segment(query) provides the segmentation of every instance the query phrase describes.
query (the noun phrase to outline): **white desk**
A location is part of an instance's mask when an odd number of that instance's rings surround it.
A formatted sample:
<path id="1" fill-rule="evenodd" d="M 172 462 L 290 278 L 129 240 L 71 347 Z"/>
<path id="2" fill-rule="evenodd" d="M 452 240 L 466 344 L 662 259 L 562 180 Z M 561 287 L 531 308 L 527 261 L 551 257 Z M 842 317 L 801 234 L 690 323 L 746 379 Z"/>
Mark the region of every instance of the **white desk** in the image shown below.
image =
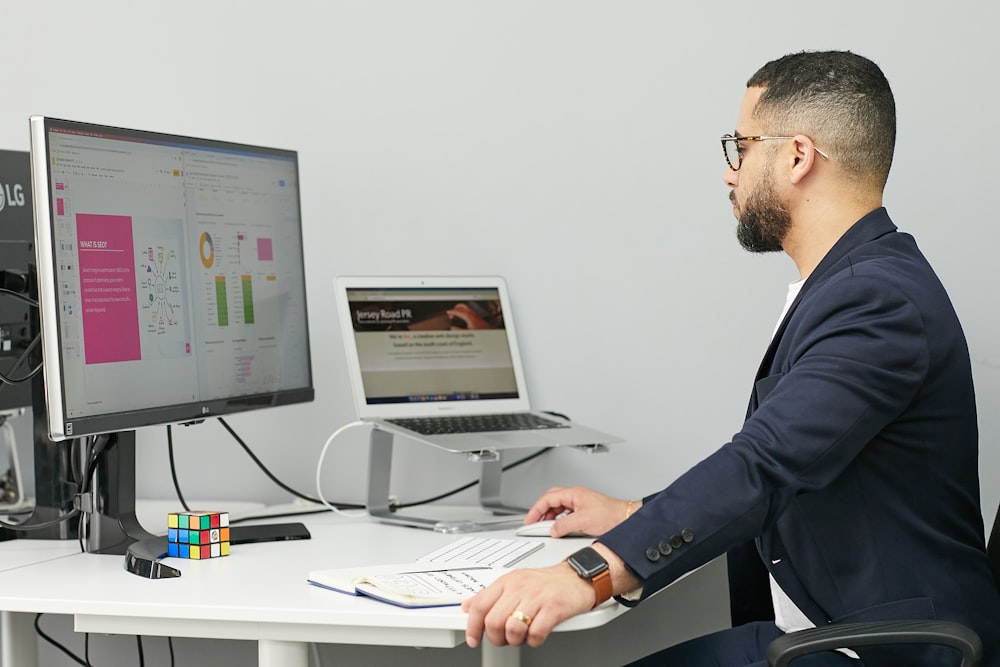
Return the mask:
<path id="1" fill-rule="evenodd" d="M 309 570 L 410 561 L 458 537 L 429 531 L 374 523 L 366 517 L 349 518 L 328 514 L 303 519 L 313 533 L 310 540 L 237 545 L 228 557 L 201 561 L 167 560 L 183 572 L 179 579 L 147 580 L 125 572 L 122 556 L 71 553 L 78 548 L 75 542 L 15 541 L 0 544 L 0 557 L 6 569 L 0 572 L 0 608 L 5 612 L 4 665 L 24 665 L 34 649 L 17 648 L 17 637 L 27 634 L 34 640 L 30 625 L 31 614 L 39 612 L 74 615 L 76 631 L 116 634 L 257 640 L 260 667 L 306 667 L 309 642 L 434 647 L 454 647 L 464 642 L 466 617 L 458 607 L 407 610 L 368 599 L 347 596 L 306 584 Z M 544 540 L 547 546 L 521 562 L 521 566 L 548 566 L 590 542 L 585 539 Z M 626 611 L 612 602 L 559 625 L 558 632 L 596 628 Z M 519 649 L 494 647 L 485 640 L 482 653 L 484 666 L 519 665 Z M 20 567 L 7 568 L 8 554 L 24 553 Z M 7 663 L 8 645 L 19 660 Z M 477 535 L 511 536 L 511 530 Z"/>
<path id="2" fill-rule="evenodd" d="M 79 543 L 74 540 L 11 540 L 0 544 L 0 572 L 13 572 L 16 578 L 18 572 L 52 560 L 70 557 L 80 552 Z M 0 637 L 4 638 L 0 646 L 0 665 L 4 667 L 15 665 L 30 665 L 37 664 L 37 658 L 34 642 L 29 642 L 23 639 L 29 637 L 34 638 L 31 615 L 12 613 L 4 606 L 0 606 Z"/>

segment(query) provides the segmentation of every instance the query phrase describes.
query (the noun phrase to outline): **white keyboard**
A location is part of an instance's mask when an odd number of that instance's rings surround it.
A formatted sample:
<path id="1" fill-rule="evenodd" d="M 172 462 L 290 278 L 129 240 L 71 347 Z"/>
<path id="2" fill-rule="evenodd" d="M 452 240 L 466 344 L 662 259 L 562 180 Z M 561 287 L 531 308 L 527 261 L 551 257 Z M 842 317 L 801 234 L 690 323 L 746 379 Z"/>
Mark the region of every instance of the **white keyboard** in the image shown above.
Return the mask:
<path id="1" fill-rule="evenodd" d="M 460 561 L 495 567 L 508 567 L 545 546 L 543 542 L 539 541 L 497 538 L 473 537 L 462 537 L 448 544 L 419 558 L 418 561 L 437 562 L 444 563 Z"/>

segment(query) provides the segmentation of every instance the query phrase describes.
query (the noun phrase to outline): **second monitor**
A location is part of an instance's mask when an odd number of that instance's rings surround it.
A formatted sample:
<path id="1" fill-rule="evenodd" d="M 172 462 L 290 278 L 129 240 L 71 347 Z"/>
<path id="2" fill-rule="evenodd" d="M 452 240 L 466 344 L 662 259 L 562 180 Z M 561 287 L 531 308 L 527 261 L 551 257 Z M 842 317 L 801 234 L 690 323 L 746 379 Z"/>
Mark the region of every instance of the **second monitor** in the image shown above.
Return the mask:
<path id="1" fill-rule="evenodd" d="M 30 118 L 36 245 L 47 429 L 53 442 L 99 434 L 134 439 L 133 430 L 143 426 L 198 421 L 209 417 L 312 400 L 314 396 L 310 358 L 297 155 L 294 151 L 40 117 Z M 117 476 L 134 474 L 125 462 Z"/>

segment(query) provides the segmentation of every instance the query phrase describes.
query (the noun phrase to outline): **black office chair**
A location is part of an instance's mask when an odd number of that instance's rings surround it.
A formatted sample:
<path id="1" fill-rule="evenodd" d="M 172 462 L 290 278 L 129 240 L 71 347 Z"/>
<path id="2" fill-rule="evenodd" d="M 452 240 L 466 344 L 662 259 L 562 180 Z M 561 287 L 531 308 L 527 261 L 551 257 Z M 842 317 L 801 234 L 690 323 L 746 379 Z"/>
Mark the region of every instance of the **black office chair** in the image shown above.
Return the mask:
<path id="1" fill-rule="evenodd" d="M 911 621 L 902 620 L 834 625 L 785 634 L 772 642 L 767 649 L 768 664 L 772 667 L 788 667 L 794 659 L 810 653 L 862 646 L 893 644 L 909 644 L 920 643 L 945 645 L 956 649 L 963 656 L 959 667 L 978 667 L 982 659 L 982 642 L 977 633 L 963 624 L 945 621 Z M 991 531 L 987 550 L 995 580 L 1000 582 L 1000 510 L 998 512 Z"/>

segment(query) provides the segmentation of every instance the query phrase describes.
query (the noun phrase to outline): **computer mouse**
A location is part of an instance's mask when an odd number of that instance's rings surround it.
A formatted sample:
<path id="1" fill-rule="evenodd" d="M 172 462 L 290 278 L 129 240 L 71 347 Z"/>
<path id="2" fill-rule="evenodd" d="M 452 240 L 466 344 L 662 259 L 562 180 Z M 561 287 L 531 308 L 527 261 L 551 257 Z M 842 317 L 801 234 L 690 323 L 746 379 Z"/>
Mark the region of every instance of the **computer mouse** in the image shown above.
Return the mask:
<path id="1" fill-rule="evenodd" d="M 524 525 L 515 531 L 515 535 L 523 537 L 551 537 L 550 531 L 555 519 L 538 521 L 534 523 Z M 578 532 L 571 532 L 564 537 L 587 537 L 586 533 Z"/>

